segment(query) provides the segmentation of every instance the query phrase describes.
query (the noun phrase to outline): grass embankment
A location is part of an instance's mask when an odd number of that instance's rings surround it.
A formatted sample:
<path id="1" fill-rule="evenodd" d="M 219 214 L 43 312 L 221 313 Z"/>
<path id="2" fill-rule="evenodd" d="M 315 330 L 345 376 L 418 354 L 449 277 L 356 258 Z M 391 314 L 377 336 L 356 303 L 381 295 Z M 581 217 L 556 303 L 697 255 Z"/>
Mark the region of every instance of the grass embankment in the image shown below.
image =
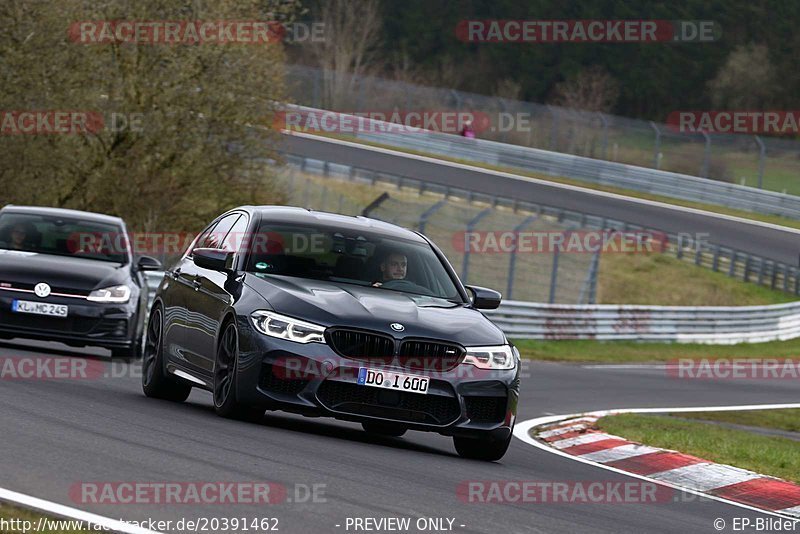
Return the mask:
<path id="1" fill-rule="evenodd" d="M 747 343 L 719 346 L 700 344 L 674 344 L 626 342 L 602 342 L 591 340 L 564 340 L 556 341 L 514 340 L 515 344 L 519 349 L 523 358 L 538 360 L 583 363 L 610 363 L 663 362 L 683 358 L 703 358 L 707 359 L 720 358 L 796 358 L 800 353 L 800 338 L 795 340 L 760 343 Z"/>
<path id="2" fill-rule="evenodd" d="M 605 432 L 650 446 L 675 450 L 719 463 L 738 467 L 800 483 L 800 443 L 786 438 L 757 435 L 747 431 L 730 429 L 707 423 L 688 421 L 655 415 L 623 414 L 601 418 L 598 422 L 599 428 Z M 776 419 L 788 417 L 799 420 L 795 415 L 776 416 Z M 733 417 L 740 412 L 728 412 L 728 416 Z M 675 414 L 683 417 L 688 414 Z"/>

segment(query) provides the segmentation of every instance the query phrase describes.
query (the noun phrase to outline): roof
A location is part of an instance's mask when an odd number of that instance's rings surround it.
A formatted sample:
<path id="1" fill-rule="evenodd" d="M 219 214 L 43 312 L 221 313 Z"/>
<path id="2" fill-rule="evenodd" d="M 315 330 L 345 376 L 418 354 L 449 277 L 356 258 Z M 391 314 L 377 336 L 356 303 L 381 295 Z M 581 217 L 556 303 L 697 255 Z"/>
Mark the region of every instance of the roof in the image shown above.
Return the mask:
<path id="1" fill-rule="evenodd" d="M 243 206 L 238 209 L 260 214 L 262 220 L 286 223 L 309 224 L 321 224 L 331 227 L 337 227 L 343 230 L 362 231 L 369 231 L 383 234 L 390 236 L 422 242 L 426 241 L 415 232 L 396 225 L 375 219 L 359 216 L 351 216 L 287 206 Z"/>
<path id="2" fill-rule="evenodd" d="M 68 209 L 36 206 L 28 206 L 6 205 L 0 211 L 11 213 L 30 214 L 69 218 L 86 220 L 96 222 L 124 225 L 124 221 L 118 217 L 92 212 Z"/>

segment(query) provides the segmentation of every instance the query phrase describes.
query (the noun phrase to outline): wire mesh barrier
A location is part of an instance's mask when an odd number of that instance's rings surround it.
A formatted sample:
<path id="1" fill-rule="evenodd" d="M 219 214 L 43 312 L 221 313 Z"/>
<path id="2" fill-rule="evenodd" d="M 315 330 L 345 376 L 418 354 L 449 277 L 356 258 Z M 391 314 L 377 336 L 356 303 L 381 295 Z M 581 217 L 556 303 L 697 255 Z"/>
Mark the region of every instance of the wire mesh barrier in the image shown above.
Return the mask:
<path id="1" fill-rule="evenodd" d="M 417 184 L 402 185 L 398 191 L 396 183 L 387 197 L 370 211 L 370 217 L 420 231 L 430 238 L 440 247 L 464 282 L 494 288 L 513 298 L 548 302 L 589 303 L 595 300 L 594 282 L 598 265 L 591 254 L 557 254 L 548 252 L 522 253 L 516 254 L 507 250 L 477 250 L 465 245 L 465 239 L 472 233 L 482 235 L 488 232 L 520 231 L 560 233 L 576 226 L 575 222 L 562 223 L 552 216 L 517 213 L 506 207 L 493 205 L 488 197 L 473 195 L 471 200 L 454 196 L 445 199 L 433 188 L 427 191 Z M 291 203 L 322 211 L 332 211 L 352 215 L 361 213 L 367 202 L 358 206 L 349 198 L 342 200 L 342 194 L 333 194 L 324 184 L 305 175 L 321 168 L 315 161 L 305 165 L 305 174 L 296 166 L 291 166 L 283 173 L 284 179 L 294 182 Z M 352 177 L 353 181 L 372 185 L 372 178 L 357 171 Z"/>
<path id="2" fill-rule="evenodd" d="M 358 76 L 297 65 L 287 67 L 289 93 L 297 104 L 346 112 L 398 111 L 402 112 L 440 111 L 470 112 L 477 114 L 484 123 L 477 133 L 478 137 L 499 142 L 668 171 L 796 195 L 800 195 L 800 141 L 740 134 L 711 134 L 684 132 L 674 125 L 564 108 L 419 85 L 369 76 Z"/>
<path id="3" fill-rule="evenodd" d="M 440 231 L 437 224 L 447 232 L 467 232 L 469 224 L 488 208 L 493 208 L 471 228 L 477 233 L 491 225 L 493 229 L 513 232 L 582 229 L 614 230 L 625 233 L 651 231 L 664 236 L 659 250 L 683 261 L 726 274 L 737 279 L 800 295 L 800 271 L 797 267 L 737 250 L 612 219 L 595 216 L 575 211 L 439 185 L 395 174 L 353 167 L 292 155 L 286 155 L 288 176 L 297 183 L 296 190 L 303 190 L 307 187 L 303 173 L 378 186 L 392 192 L 412 193 L 427 200 L 427 204 L 412 209 L 398 200 L 385 201 L 372 215 L 409 228 L 421 229 L 427 234 Z M 446 250 L 453 239 L 433 239 L 444 248 L 460 275 L 466 274 L 469 282 L 481 286 L 480 272 L 490 281 L 484 285 L 502 290 L 507 298 L 545 302 L 594 303 L 600 257 L 590 254 L 550 254 L 543 252 L 532 254 L 509 253 L 484 255 L 468 254 L 465 262 L 464 253 L 458 250 Z M 442 207 L 430 212 L 441 201 L 461 201 L 452 212 Z M 354 205 L 350 214 L 360 211 Z M 453 215 L 452 221 L 448 221 L 447 214 Z M 375 188 L 373 198 L 379 194 Z"/>

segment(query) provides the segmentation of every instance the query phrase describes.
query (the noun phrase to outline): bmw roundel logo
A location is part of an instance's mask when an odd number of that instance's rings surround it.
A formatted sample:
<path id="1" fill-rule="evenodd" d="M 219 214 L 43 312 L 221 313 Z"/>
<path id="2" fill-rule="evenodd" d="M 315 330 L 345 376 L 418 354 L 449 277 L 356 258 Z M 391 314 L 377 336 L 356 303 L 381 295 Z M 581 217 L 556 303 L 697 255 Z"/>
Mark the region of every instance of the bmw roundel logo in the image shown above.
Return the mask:
<path id="1" fill-rule="evenodd" d="M 34 292 L 39 298 L 44 298 L 50 295 L 51 291 L 51 287 L 46 283 L 37 283 L 34 288 Z"/>
<path id="2" fill-rule="evenodd" d="M 395 331 L 400 332 L 404 331 L 404 325 L 403 325 L 399 323 L 393 323 L 389 326 Z"/>

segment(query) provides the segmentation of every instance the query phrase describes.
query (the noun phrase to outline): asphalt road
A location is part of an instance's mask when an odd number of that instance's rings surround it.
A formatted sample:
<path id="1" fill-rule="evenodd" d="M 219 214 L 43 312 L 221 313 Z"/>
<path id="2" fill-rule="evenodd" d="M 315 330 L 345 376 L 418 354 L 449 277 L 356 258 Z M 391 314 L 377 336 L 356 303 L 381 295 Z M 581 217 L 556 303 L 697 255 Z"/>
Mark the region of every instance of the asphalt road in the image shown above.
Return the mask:
<path id="1" fill-rule="evenodd" d="M 0 380 L 0 415 L 2 466 L 1 487 L 119 519 L 132 520 L 213 517 L 278 518 L 281 533 L 355 532 L 345 528 L 347 517 L 454 517 L 454 532 L 641 533 L 664 532 L 714 532 L 713 519 L 724 518 L 730 526 L 733 517 L 760 517 L 758 513 L 680 493 L 672 501 L 654 504 L 470 504 L 460 501 L 455 491 L 461 482 L 473 480 L 600 481 L 629 481 L 634 480 L 542 451 L 515 440 L 501 463 L 489 463 L 459 459 L 449 439 L 434 434 L 410 433 L 402 438 L 371 438 L 351 423 L 270 413 L 258 425 L 217 418 L 208 393 L 195 391 L 184 405 L 147 399 L 141 393 L 138 365 L 119 364 L 111 369 L 114 376 L 77 380 Z M 521 420 L 549 414 L 622 407 L 727 405 L 736 404 L 798 402 L 797 385 L 789 381 L 754 382 L 677 380 L 658 370 L 599 370 L 570 365 L 534 363 L 525 369 L 519 414 Z M 138 504 L 89 505 L 71 500 L 70 489 L 80 482 L 194 482 L 269 481 L 286 485 L 292 498 L 296 485 L 324 484 L 324 502 L 266 505 L 160 505 Z M 59 345 L 17 341 L 0 344 L 1 358 L 43 358 L 67 355 L 105 354 L 103 350 L 85 351 L 58 349 Z"/>
<path id="2" fill-rule="evenodd" d="M 283 135 L 282 150 L 289 153 L 327 161 L 395 174 L 455 187 L 568 209 L 627 222 L 671 233 L 707 233 L 709 242 L 780 261 L 797 266 L 800 252 L 800 236 L 796 233 L 662 207 L 634 203 L 619 199 L 596 195 L 586 192 L 563 189 L 556 186 L 515 180 L 480 171 L 471 171 L 405 157 L 290 135 Z"/>

